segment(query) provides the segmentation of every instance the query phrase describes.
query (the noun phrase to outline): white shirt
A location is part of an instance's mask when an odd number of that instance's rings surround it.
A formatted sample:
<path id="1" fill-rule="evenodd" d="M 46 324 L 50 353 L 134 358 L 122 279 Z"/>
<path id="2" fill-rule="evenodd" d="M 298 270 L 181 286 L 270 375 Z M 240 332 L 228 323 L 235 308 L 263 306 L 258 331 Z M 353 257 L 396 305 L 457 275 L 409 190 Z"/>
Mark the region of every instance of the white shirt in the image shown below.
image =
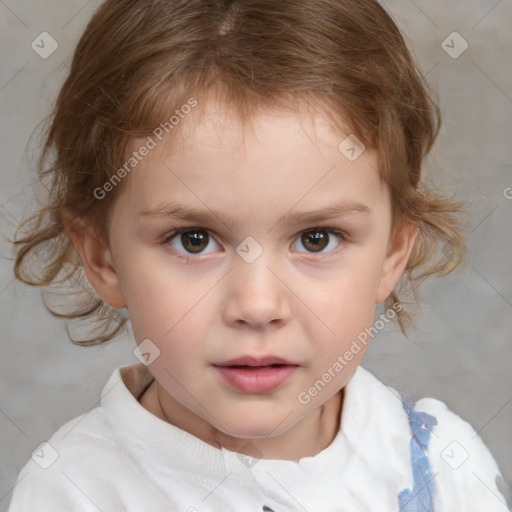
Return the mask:
<path id="1" fill-rule="evenodd" d="M 100 406 L 64 425 L 32 457 L 20 472 L 8 512 L 120 511 L 143 512 L 261 512 L 268 509 L 277 512 L 301 511 L 314 512 L 399 512 L 398 494 L 414 487 L 409 447 L 411 431 L 399 394 L 360 366 L 346 386 L 339 432 L 331 444 L 315 456 L 305 457 L 297 461 L 255 459 L 224 449 L 218 449 L 155 416 L 138 403 L 138 399 L 153 378 L 142 363 L 116 368 L 103 390 Z M 494 459 L 472 427 L 436 399 L 426 398 L 417 402 L 416 411 L 426 412 L 438 419 L 429 441 L 428 456 L 435 484 L 434 506 L 436 512 L 508 512 L 507 505 L 495 482 L 501 475 Z"/>

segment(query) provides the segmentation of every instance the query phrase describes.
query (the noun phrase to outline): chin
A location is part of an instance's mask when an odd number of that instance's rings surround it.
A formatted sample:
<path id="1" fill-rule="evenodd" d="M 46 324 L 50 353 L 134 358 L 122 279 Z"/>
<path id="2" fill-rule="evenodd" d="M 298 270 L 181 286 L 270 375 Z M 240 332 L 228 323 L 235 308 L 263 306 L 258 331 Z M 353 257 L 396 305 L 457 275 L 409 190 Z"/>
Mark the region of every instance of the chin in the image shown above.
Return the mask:
<path id="1" fill-rule="evenodd" d="M 290 423 L 291 417 L 276 415 L 271 416 L 269 415 L 256 414 L 252 415 L 248 414 L 244 414 L 233 418 L 233 421 L 221 421 L 225 428 L 224 433 L 230 436 L 243 439 L 260 439 L 279 436 L 292 426 Z"/>

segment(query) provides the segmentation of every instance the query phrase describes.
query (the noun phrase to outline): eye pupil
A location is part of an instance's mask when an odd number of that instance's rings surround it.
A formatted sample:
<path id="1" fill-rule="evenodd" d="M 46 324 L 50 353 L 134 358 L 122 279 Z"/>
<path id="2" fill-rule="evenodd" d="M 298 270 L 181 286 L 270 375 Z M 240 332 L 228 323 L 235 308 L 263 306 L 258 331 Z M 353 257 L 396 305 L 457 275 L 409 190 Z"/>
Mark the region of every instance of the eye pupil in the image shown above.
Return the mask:
<path id="1" fill-rule="evenodd" d="M 208 244 L 208 233 L 204 231 L 197 230 L 184 233 L 181 235 L 181 239 L 182 243 L 186 250 L 195 253 L 201 252 Z"/>
<path id="2" fill-rule="evenodd" d="M 302 237 L 302 242 L 306 248 L 313 248 L 313 252 L 317 252 L 322 250 L 328 245 L 328 241 L 329 235 L 325 231 L 321 231 L 320 230 L 303 233 Z M 312 246 L 308 247 L 309 243 Z"/>

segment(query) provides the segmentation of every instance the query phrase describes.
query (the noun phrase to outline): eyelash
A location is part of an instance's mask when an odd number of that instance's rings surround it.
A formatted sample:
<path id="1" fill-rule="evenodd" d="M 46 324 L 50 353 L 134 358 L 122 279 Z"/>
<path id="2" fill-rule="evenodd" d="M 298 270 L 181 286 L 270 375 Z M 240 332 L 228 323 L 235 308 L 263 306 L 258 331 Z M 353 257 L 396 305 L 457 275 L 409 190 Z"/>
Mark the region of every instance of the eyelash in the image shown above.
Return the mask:
<path id="1" fill-rule="evenodd" d="M 312 256 L 313 255 L 319 255 L 320 258 L 325 258 L 337 253 L 342 250 L 344 246 L 344 242 L 347 242 L 347 236 L 344 232 L 334 228 L 326 227 L 321 226 L 307 229 L 302 231 L 296 236 L 294 240 L 300 239 L 300 236 L 305 233 L 325 232 L 331 234 L 333 234 L 340 239 L 340 242 L 336 248 L 326 253 L 320 252 L 298 251 L 303 254 Z M 199 231 L 207 232 L 210 237 L 214 238 L 215 242 L 219 245 L 208 229 L 197 227 L 179 228 L 166 236 L 162 243 L 169 250 L 174 254 L 189 261 L 200 257 L 203 253 L 189 253 L 183 254 L 170 246 L 169 242 L 179 235 L 192 232 Z"/>

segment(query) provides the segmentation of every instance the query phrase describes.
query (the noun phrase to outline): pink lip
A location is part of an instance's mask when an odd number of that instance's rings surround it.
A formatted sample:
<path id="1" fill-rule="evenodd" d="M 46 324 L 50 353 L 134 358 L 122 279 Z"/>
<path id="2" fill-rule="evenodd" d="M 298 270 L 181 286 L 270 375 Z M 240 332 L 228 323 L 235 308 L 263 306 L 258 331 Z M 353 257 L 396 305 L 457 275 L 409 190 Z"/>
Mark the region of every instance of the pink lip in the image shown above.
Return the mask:
<path id="1" fill-rule="evenodd" d="M 251 356 L 245 356 L 234 359 L 213 365 L 227 382 L 234 387 L 246 393 L 267 393 L 277 388 L 294 373 L 298 365 L 278 357 L 274 356 L 255 357 Z M 279 365 L 281 366 L 267 367 L 271 365 Z"/>
<path id="2" fill-rule="evenodd" d="M 270 355 L 258 357 L 248 355 L 218 363 L 215 363 L 214 366 L 268 366 L 273 364 L 294 365 L 295 363 L 276 356 Z"/>

